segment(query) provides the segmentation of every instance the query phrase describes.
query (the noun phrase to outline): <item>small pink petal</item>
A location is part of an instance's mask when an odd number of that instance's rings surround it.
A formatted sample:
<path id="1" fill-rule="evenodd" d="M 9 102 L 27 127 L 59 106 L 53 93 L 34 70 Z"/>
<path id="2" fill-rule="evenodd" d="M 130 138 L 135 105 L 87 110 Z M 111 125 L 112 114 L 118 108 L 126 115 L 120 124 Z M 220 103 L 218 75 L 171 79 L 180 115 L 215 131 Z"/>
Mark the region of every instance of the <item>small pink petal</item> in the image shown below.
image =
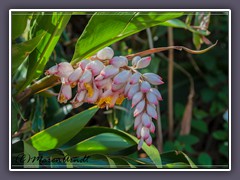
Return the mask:
<path id="1" fill-rule="evenodd" d="M 92 79 L 92 72 L 91 71 L 86 69 L 81 77 L 79 82 L 82 83 L 87 83 L 91 81 Z"/>
<path id="2" fill-rule="evenodd" d="M 136 95 L 135 93 L 132 99 L 132 107 L 133 107 L 143 99 L 143 93 L 140 91 L 141 92 L 137 92 Z"/>
<path id="3" fill-rule="evenodd" d="M 145 57 L 139 60 L 137 63 L 135 68 L 138 69 L 144 68 L 148 66 L 149 65 L 151 61 L 151 57 L 149 56 L 150 57 Z"/>
<path id="4" fill-rule="evenodd" d="M 142 138 L 141 137 L 141 136 L 142 122 L 141 124 L 140 122 L 137 128 L 136 134 L 138 139 Z"/>
<path id="5" fill-rule="evenodd" d="M 152 137 L 150 135 L 145 141 L 148 146 L 150 146 L 152 143 Z"/>
<path id="6" fill-rule="evenodd" d="M 143 93 L 145 93 L 149 91 L 151 87 L 151 86 L 147 81 L 143 81 L 141 84 L 140 89 Z"/>
<path id="7" fill-rule="evenodd" d="M 141 76 L 141 73 L 137 72 L 133 74 L 130 79 L 130 83 L 131 85 L 134 84 L 138 83 Z"/>
<path id="8" fill-rule="evenodd" d="M 56 66 L 53 66 L 46 71 L 45 74 L 46 75 L 53 75 L 57 73 L 58 71 L 58 65 L 54 65 Z"/>
<path id="9" fill-rule="evenodd" d="M 140 114 L 135 118 L 134 125 L 134 130 L 136 130 L 141 122 L 142 122 L 142 117 L 141 119 L 142 115 Z"/>
<path id="10" fill-rule="evenodd" d="M 150 83 L 154 85 L 160 85 L 164 83 L 162 80 L 162 78 L 156 74 L 152 73 L 146 73 L 142 75 L 144 76 L 144 78 Z"/>
<path id="11" fill-rule="evenodd" d="M 112 59 L 113 55 L 114 57 L 114 53 L 112 49 L 113 48 L 107 47 L 104 48 L 97 52 L 97 57 L 102 60 Z"/>
<path id="12" fill-rule="evenodd" d="M 154 93 L 153 95 L 153 93 L 149 91 L 150 92 L 147 92 L 146 96 L 149 103 L 151 103 L 155 105 L 159 104 L 158 103 L 157 97 L 156 97 Z"/>
<path id="13" fill-rule="evenodd" d="M 128 61 L 126 57 L 122 56 L 117 56 L 113 57 L 110 61 L 110 64 L 118 68 L 123 67 L 128 65 Z"/>
<path id="14" fill-rule="evenodd" d="M 113 82 L 115 84 L 119 84 L 126 83 L 131 75 L 131 72 L 127 70 L 124 70 L 122 71 L 114 77 Z"/>
<path id="15" fill-rule="evenodd" d="M 143 100 L 139 102 L 136 107 L 134 111 L 134 117 L 138 116 L 143 110 L 145 107 L 145 100 Z"/>
<path id="16" fill-rule="evenodd" d="M 142 123 L 145 127 L 150 128 L 151 124 L 152 120 L 151 122 L 151 118 L 147 113 L 143 113 L 142 118 Z"/>
<path id="17" fill-rule="evenodd" d="M 152 105 L 148 104 L 147 105 L 147 114 L 153 118 L 157 120 L 157 113 L 155 109 Z"/>
<path id="18" fill-rule="evenodd" d="M 76 68 L 78 69 L 75 69 L 73 73 L 72 72 L 68 78 L 68 82 L 70 83 L 77 82 L 80 78 L 83 73 L 81 68 Z"/>
<path id="19" fill-rule="evenodd" d="M 155 126 L 153 122 L 151 122 L 151 124 L 150 128 L 149 128 L 151 133 L 154 133 L 155 131 Z"/>

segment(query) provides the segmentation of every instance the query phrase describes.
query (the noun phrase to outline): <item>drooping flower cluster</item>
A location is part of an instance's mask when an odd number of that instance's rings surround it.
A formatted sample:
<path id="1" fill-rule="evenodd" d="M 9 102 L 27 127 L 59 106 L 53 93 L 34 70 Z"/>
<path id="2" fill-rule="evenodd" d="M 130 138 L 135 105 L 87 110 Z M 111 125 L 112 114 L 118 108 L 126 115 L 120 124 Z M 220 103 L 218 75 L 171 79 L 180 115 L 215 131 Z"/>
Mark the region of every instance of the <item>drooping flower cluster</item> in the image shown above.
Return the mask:
<path id="1" fill-rule="evenodd" d="M 144 141 L 150 146 L 152 143 L 152 138 L 149 132 L 154 133 L 155 129 L 154 122 L 153 124 L 152 119 L 158 119 L 157 115 L 156 106 L 162 98 L 160 93 L 157 88 L 152 88 L 151 85 L 159 85 L 163 84 L 162 78 L 154 73 L 149 73 L 141 74 L 137 69 L 146 68 L 150 63 L 152 57 L 143 57 L 137 56 L 132 59 L 132 66 L 128 66 L 128 59 L 124 56 L 114 56 L 114 52 L 110 47 L 106 47 L 93 56 L 88 59 L 85 59 L 79 62 L 75 70 L 70 63 L 64 62 L 56 65 L 47 70 L 45 74 L 48 75 L 54 75 L 60 77 L 62 84 L 58 97 L 58 101 L 61 103 L 65 103 L 71 99 L 71 102 L 74 108 L 78 107 L 85 102 L 89 103 L 96 104 L 101 108 L 112 108 L 115 104 L 120 105 L 125 98 L 132 100 L 132 108 L 135 108 L 134 113 L 135 120 L 134 125 L 138 139 L 140 139 L 138 149 L 141 149 Z M 76 95 L 72 98 L 72 87 L 78 86 Z"/>

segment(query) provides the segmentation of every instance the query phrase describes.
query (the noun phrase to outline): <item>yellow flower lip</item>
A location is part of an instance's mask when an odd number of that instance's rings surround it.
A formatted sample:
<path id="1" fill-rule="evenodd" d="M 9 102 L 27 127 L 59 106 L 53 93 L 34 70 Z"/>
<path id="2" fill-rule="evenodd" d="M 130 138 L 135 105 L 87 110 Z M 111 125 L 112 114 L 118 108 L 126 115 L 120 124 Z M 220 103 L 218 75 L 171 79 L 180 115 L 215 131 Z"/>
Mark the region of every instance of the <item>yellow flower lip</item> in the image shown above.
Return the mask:
<path id="1" fill-rule="evenodd" d="M 88 97 L 92 97 L 94 93 L 94 90 L 90 83 L 84 83 L 84 85 L 87 91 Z"/>

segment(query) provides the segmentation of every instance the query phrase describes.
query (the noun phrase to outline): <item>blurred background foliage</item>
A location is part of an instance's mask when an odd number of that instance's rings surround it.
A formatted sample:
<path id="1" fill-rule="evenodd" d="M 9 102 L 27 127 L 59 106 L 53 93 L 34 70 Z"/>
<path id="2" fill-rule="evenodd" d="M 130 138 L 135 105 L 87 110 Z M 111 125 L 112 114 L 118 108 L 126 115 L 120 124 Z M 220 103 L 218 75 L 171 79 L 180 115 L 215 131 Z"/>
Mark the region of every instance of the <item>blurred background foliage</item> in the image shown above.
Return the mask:
<path id="1" fill-rule="evenodd" d="M 206 53 L 199 55 L 194 55 L 181 51 L 174 51 L 174 81 L 172 89 L 173 91 L 173 115 L 174 119 L 173 134 L 173 138 L 169 138 L 168 113 L 168 52 L 157 53 L 152 56 L 151 66 L 141 71 L 158 73 L 163 79 L 165 84 L 159 87 L 163 100 L 160 105 L 163 144 L 157 144 L 158 138 L 154 134 L 153 143 L 162 153 L 162 163 L 169 164 L 165 167 L 172 168 L 176 167 L 171 162 L 181 162 L 175 160 L 168 152 L 180 151 L 185 153 L 199 168 L 228 168 L 228 136 L 229 132 L 228 121 L 228 95 L 229 85 L 228 76 L 229 56 L 228 45 L 229 41 L 228 22 L 228 15 L 224 13 L 216 13 L 211 13 L 208 29 L 209 35 L 205 37 L 183 28 L 181 22 L 174 22 L 176 23 L 172 30 L 173 34 L 174 45 L 179 45 L 187 47 L 191 49 L 203 49 L 218 40 L 218 45 Z M 17 152 L 23 145 L 21 140 L 26 140 L 34 134 L 61 122 L 65 119 L 70 118 L 92 106 L 87 104 L 73 110 L 71 104 L 58 104 L 55 92 L 59 92 L 59 85 L 48 90 L 34 95 L 20 104 L 13 100 L 12 103 L 12 126 L 13 142 L 18 142 L 13 145 L 13 153 Z M 66 27 L 62 29 L 61 35 L 49 57 L 45 70 L 57 63 L 66 61 L 70 62 L 75 50 L 75 44 L 87 25 L 93 13 L 74 13 L 66 22 Z M 160 26 L 155 26 L 125 38 L 111 45 L 115 52 L 115 55 L 125 55 L 142 51 L 155 47 L 164 47 L 168 46 L 168 24 L 163 24 Z M 111 110 L 99 109 L 89 122 L 87 122 L 86 127 L 99 126 L 123 131 L 134 135 L 133 125 L 134 119 L 132 113 L 130 101 L 125 100 L 121 106 L 116 106 Z M 92 155 L 91 164 L 97 163 L 103 166 L 115 162 L 128 166 L 133 165 L 137 158 L 141 158 L 138 163 L 148 164 L 150 168 L 151 161 L 145 151 L 138 152 L 122 142 L 115 149 L 126 146 L 131 153 L 123 159 L 121 159 L 113 153 L 110 161 L 107 156 L 101 155 Z M 190 132 L 181 133 L 182 126 L 189 126 L 189 124 L 183 122 L 184 113 L 188 103 L 189 90 L 191 86 L 191 78 L 193 81 L 195 93 L 192 102 L 192 111 L 185 112 L 190 118 Z M 24 82 L 27 72 L 27 66 L 21 65 L 21 70 L 15 71 L 20 64 L 18 64 L 12 75 L 13 94 L 19 85 L 25 87 Z M 189 24 L 198 26 L 200 22 L 197 21 L 198 13 L 187 14 L 178 18 L 185 24 Z M 118 141 L 118 135 L 104 133 L 100 138 L 107 139 L 111 138 L 111 142 Z M 23 33 L 21 37 L 16 38 L 13 43 L 27 42 L 28 38 Z M 34 31 L 38 34 L 36 41 L 42 38 L 46 38 L 43 32 Z M 52 153 L 49 151 L 40 151 L 38 152 L 43 155 Z M 44 167 L 51 167 L 51 164 L 44 163 Z M 62 167 L 60 163 L 55 163 L 56 166 Z M 39 74 L 40 78 L 44 77 L 44 74 Z M 67 150 L 68 153 L 73 153 L 74 151 Z M 88 162 L 84 167 L 90 167 Z M 60 154 L 65 152 L 63 148 Z M 39 20 L 46 22 L 46 19 Z M 36 57 L 37 55 L 32 54 L 30 55 Z M 26 60 L 25 64 L 30 63 Z M 92 142 L 96 143 L 97 139 Z M 68 167 L 72 165 L 64 165 Z M 75 168 L 79 168 L 76 164 Z M 26 20 L 20 19 L 25 22 Z"/>

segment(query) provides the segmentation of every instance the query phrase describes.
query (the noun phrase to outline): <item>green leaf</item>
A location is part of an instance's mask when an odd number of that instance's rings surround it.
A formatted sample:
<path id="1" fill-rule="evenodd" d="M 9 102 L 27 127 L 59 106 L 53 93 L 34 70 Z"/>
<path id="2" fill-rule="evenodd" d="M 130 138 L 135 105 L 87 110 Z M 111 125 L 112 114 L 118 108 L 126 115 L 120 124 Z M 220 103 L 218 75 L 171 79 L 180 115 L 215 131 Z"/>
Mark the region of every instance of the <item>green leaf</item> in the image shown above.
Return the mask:
<path id="1" fill-rule="evenodd" d="M 190 145 L 196 144 L 199 140 L 199 138 L 195 136 L 190 134 L 191 135 L 184 135 L 178 136 L 178 138 L 177 139 L 182 143 Z"/>
<path id="2" fill-rule="evenodd" d="M 99 50 L 120 40 L 126 37 L 136 33 L 149 27 L 155 26 L 167 20 L 179 17 L 184 13 L 181 12 L 98 12 L 93 15 L 84 31 L 80 37 L 75 47 L 75 51 L 72 59 L 72 63 L 76 63 L 82 59 L 94 54 Z"/>
<path id="3" fill-rule="evenodd" d="M 24 154 L 26 157 L 24 160 L 24 168 L 38 168 L 39 166 L 39 161 L 37 159 L 39 155 L 37 150 L 32 146 L 25 142 L 23 142 L 24 144 Z"/>
<path id="4" fill-rule="evenodd" d="M 23 33 L 26 28 L 28 19 L 29 19 L 30 13 L 26 12 L 12 12 L 11 19 L 12 17 L 12 40 L 16 39 L 18 37 L 23 34 Z"/>
<path id="5" fill-rule="evenodd" d="M 17 69 L 29 55 L 32 51 L 36 48 L 43 38 L 45 36 L 46 32 L 43 32 L 43 33 L 39 35 L 28 41 L 22 42 L 24 43 L 16 44 L 12 45 L 12 74 L 14 74 Z"/>
<path id="6" fill-rule="evenodd" d="M 135 137 L 123 131 L 119 130 L 102 127 L 88 127 L 86 128 L 85 128 L 81 131 L 73 138 L 67 143 L 63 146 L 62 145 L 63 150 L 69 153 L 66 149 L 77 144 L 78 143 L 85 140 L 86 141 L 90 138 L 99 134 L 106 133 L 112 133 L 120 136 L 123 140 L 128 142 L 132 147 L 130 147 L 130 148 L 134 147 L 133 144 L 134 143 L 135 143 L 135 148 L 134 149 L 136 152 L 136 147 L 139 140 Z M 153 162 L 158 168 L 161 168 L 162 167 L 161 160 L 158 150 L 152 145 L 150 147 L 146 144 L 144 143 L 142 148 Z M 124 151 L 124 150 L 120 153 L 128 153 L 129 149 L 127 148 L 125 152 Z"/>
<path id="7" fill-rule="evenodd" d="M 202 165 L 202 167 L 207 168 L 213 167 L 212 166 L 212 159 L 208 154 L 203 152 L 204 153 L 201 153 L 198 157 L 198 161 L 199 165 Z"/>
<path id="8" fill-rule="evenodd" d="M 193 128 L 201 132 L 206 133 L 208 132 L 208 127 L 206 122 L 202 120 L 192 120 L 191 123 L 192 128 Z"/>
<path id="9" fill-rule="evenodd" d="M 43 72 L 45 66 L 49 59 L 49 58 L 53 51 L 61 35 L 69 20 L 71 16 L 69 13 L 61 12 L 54 12 L 52 13 L 43 15 L 37 19 L 37 24 L 34 30 L 34 35 L 36 36 L 45 32 L 46 34 L 35 50 L 30 54 L 29 59 L 29 66 L 27 75 L 25 83 L 23 84 L 19 90 L 19 92 L 20 92 L 28 86 L 32 81 L 40 76 Z"/>
<path id="10" fill-rule="evenodd" d="M 222 130 L 218 130 L 218 131 L 213 132 L 213 137 L 217 140 L 227 140 L 228 136 L 227 132 Z"/>
<path id="11" fill-rule="evenodd" d="M 60 147 L 71 139 L 84 127 L 97 111 L 98 109 L 97 107 L 93 107 L 80 113 L 65 120 L 60 123 L 58 123 L 34 135 L 29 139 L 26 142 L 30 144 L 34 147 L 39 151 L 45 151 Z"/>
<path id="12" fill-rule="evenodd" d="M 193 168 L 197 168 L 197 167 L 188 156 L 184 153 L 180 151 L 172 151 L 170 152 L 162 153 L 161 156 L 164 167 L 168 164 L 177 163 L 184 163 L 188 165 L 188 167 Z M 184 164 L 180 164 L 181 166 Z M 175 165 L 176 167 L 176 164 Z"/>

